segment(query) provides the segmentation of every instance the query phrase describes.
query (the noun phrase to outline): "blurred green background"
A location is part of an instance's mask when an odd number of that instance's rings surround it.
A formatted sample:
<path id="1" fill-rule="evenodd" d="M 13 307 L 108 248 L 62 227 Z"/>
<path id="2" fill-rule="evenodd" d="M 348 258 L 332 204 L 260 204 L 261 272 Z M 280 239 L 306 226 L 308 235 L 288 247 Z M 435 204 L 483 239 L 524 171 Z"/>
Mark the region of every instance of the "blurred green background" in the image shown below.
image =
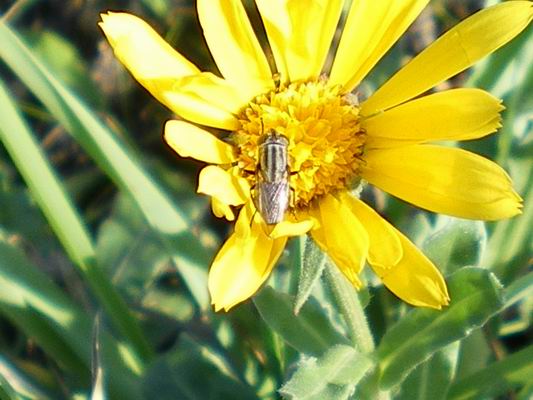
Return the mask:
<path id="1" fill-rule="evenodd" d="M 446 311 L 415 310 L 401 303 L 368 274 L 369 288 L 356 294 L 316 248 L 304 238 L 292 241 L 264 291 L 227 314 L 212 312 L 208 299 L 206 279 L 209 263 L 232 226 L 212 216 L 207 198 L 194 194 L 200 163 L 176 157 L 162 141 L 162 126 L 172 114 L 140 87 L 116 60 L 97 25 L 100 11 L 128 11 L 144 18 L 176 48 L 203 69 L 217 71 L 199 29 L 193 1 L 165 0 L 100 1 L 21 0 L 0 2 L 0 274 L 0 399 L 273 399 L 281 397 L 299 399 L 456 399 L 491 398 L 526 399 L 533 397 L 532 295 L 533 155 L 533 31 L 531 26 L 503 49 L 437 89 L 464 86 L 481 87 L 504 100 L 503 129 L 489 138 L 463 143 L 463 147 L 497 161 L 510 173 L 525 205 L 522 217 L 496 223 L 465 221 L 424 212 L 367 187 L 362 196 L 419 245 L 448 277 L 454 303 Z M 368 95 L 407 60 L 456 23 L 491 2 L 435 0 L 359 88 L 362 96 Z M 251 1 L 245 1 L 254 25 L 261 23 Z"/>

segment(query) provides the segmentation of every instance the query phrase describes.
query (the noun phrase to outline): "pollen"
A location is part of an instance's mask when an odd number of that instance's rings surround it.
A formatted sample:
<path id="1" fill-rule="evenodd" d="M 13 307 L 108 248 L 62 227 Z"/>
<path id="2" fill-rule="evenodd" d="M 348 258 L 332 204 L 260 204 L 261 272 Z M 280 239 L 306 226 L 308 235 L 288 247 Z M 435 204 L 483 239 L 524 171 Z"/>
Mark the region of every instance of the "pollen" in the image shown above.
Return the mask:
<path id="1" fill-rule="evenodd" d="M 241 128 L 232 134 L 232 139 L 238 150 L 238 167 L 243 175 L 254 188 L 258 161 L 258 143 L 263 135 L 272 129 L 288 138 L 289 167 L 290 171 L 289 180 L 292 194 L 291 207 L 296 208 L 306 207 L 314 200 L 329 193 L 355 186 L 359 183 L 359 168 L 364 147 L 365 135 L 360 126 L 359 107 L 353 95 L 342 95 L 341 87 L 328 85 L 326 80 L 321 79 L 317 81 L 291 83 L 285 86 L 281 85 L 273 91 L 258 96 L 244 108 L 239 117 Z"/>

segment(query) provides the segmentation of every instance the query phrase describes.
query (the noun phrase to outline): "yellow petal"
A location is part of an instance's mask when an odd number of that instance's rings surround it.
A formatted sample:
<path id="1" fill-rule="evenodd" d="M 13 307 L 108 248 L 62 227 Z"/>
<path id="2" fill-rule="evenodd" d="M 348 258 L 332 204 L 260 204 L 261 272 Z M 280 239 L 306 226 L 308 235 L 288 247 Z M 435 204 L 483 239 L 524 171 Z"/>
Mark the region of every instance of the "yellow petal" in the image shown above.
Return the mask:
<path id="1" fill-rule="evenodd" d="M 310 210 L 310 215 L 316 218 L 320 222 L 320 227 L 310 232 L 316 243 L 327 253 L 337 266 L 352 283 L 357 289 L 362 285 L 358 275 L 364 267 L 369 248 L 369 238 L 365 229 L 357 218 L 352 212 L 350 208 L 344 201 L 340 201 L 331 195 L 327 195 L 320 200 L 318 208 L 314 210 Z"/>
<path id="2" fill-rule="evenodd" d="M 266 57 L 255 35 L 244 8 L 240 0 L 197 0 L 198 15 L 206 41 L 220 71 L 226 79 L 235 83 L 244 89 L 255 85 L 257 81 L 270 81 L 270 88 L 273 88 L 272 74 Z"/>
<path id="3" fill-rule="evenodd" d="M 403 250 L 401 259 L 393 268 L 384 268 L 378 265 L 370 264 L 374 271 L 381 279 L 387 288 L 402 300 L 412 305 L 440 309 L 449 303 L 449 297 L 445 282 L 441 274 L 431 261 L 424 256 L 404 235 L 397 231 L 395 232 L 400 240 Z"/>
<path id="4" fill-rule="evenodd" d="M 233 221 L 235 218 L 233 211 L 230 206 L 222 202 L 216 198 L 215 197 L 211 197 L 211 208 L 214 215 L 218 218 L 225 218 L 229 221 Z"/>
<path id="5" fill-rule="evenodd" d="M 295 222 L 287 220 L 281 222 L 276 224 L 269 236 L 274 239 L 282 237 L 299 236 L 304 234 L 311 230 L 318 222 L 313 218 L 309 217 L 309 218 Z"/>
<path id="6" fill-rule="evenodd" d="M 413 145 L 404 147 L 370 150 L 365 154 L 362 166 L 362 177 L 372 184 L 406 201 L 431 211 L 469 219 L 494 220 L 511 217 L 520 213 L 521 199 L 513 190 L 511 180 L 504 170 L 491 161 L 475 154 L 460 149 L 429 145 Z"/>
<path id="7" fill-rule="evenodd" d="M 192 114 L 195 122 L 213 127 L 211 120 L 214 115 L 216 126 L 223 129 L 234 128 L 239 126 L 235 116 L 257 93 L 251 92 L 249 87 L 245 86 L 243 90 L 238 90 L 236 86 L 227 81 L 208 72 L 204 72 L 171 80 L 166 79 L 154 80 L 154 89 L 162 102 L 179 115 L 183 116 Z M 213 108 L 213 112 L 206 112 L 205 108 Z M 230 126 L 226 125 L 229 120 Z"/>
<path id="8" fill-rule="evenodd" d="M 216 198 L 223 203 L 227 205 L 236 206 L 244 204 L 250 197 L 250 190 L 248 182 L 244 178 L 234 175 L 220 167 L 211 165 L 204 168 L 200 172 L 197 192 L 205 194 Z"/>
<path id="9" fill-rule="evenodd" d="M 428 259 L 403 235 L 365 203 L 345 193 L 343 201 L 348 204 L 353 212 L 367 231 L 370 241 L 368 261 L 374 270 L 390 290 L 403 300 L 413 305 L 430 307 L 439 309 L 444 305 L 448 304 L 449 299 L 445 283 L 440 273 Z"/>
<path id="10" fill-rule="evenodd" d="M 259 93 L 270 90 L 267 86 L 257 87 L 252 87 L 248 85 L 239 85 L 223 79 L 209 72 L 204 72 L 198 74 L 184 77 L 174 82 L 170 90 L 172 92 L 178 92 L 191 97 L 205 100 L 208 103 L 226 112 L 235 114 L 239 113 L 244 106 Z"/>
<path id="11" fill-rule="evenodd" d="M 197 67 L 177 52 L 156 33 L 146 22 L 131 14 L 110 12 L 101 15 L 102 20 L 99 24 L 105 34 L 117 57 L 139 82 L 149 89 L 151 83 L 151 79 L 163 77 L 170 78 L 178 78 L 188 75 L 192 75 L 200 72 Z"/>
<path id="12" fill-rule="evenodd" d="M 526 27 L 533 17 L 533 3 L 529 1 L 507 1 L 478 12 L 457 25 L 438 39 L 398 72 L 366 101 L 362 105 L 362 115 L 370 115 L 402 103 L 422 93 L 443 81 L 466 69 L 482 58 L 491 53 L 515 37 Z"/>
<path id="13" fill-rule="evenodd" d="M 110 13 L 101 15 L 102 20 L 99 24 L 104 32 L 117 57 L 121 62 L 132 74 L 155 98 L 177 114 L 188 120 L 204 125 L 223 129 L 234 130 L 239 127 L 238 120 L 230 113 L 250 100 L 241 94 L 238 98 L 223 80 L 210 79 L 209 74 L 202 74 L 199 69 L 177 52 L 167 43 L 145 22 L 139 18 L 126 13 Z"/>
<path id="14" fill-rule="evenodd" d="M 343 85 L 346 92 L 352 91 L 379 60 L 399 38 L 427 4 L 429 0 L 353 0 L 335 58 L 330 76 L 330 83 Z"/>
<path id="15" fill-rule="evenodd" d="M 504 108 L 499 100 L 483 90 L 466 88 L 445 91 L 422 97 L 362 120 L 362 127 L 368 135 L 366 144 L 367 148 L 393 147 L 431 141 L 450 140 L 463 140 L 476 139 L 492 133 L 500 127 L 500 113 Z"/>
<path id="16" fill-rule="evenodd" d="M 267 236 L 259 225 L 250 221 L 248 212 L 241 212 L 238 222 L 252 226 L 247 235 L 232 234 L 220 250 L 212 264 L 208 279 L 208 286 L 212 301 L 216 311 L 221 309 L 228 310 L 237 304 L 247 299 L 254 294 L 268 277 L 282 252 L 286 243 L 287 238 L 273 239 Z"/>
<path id="17" fill-rule="evenodd" d="M 324 65 L 344 2 L 340 0 L 312 0 L 302 1 L 280 0 L 255 0 L 261 15 L 281 78 L 283 82 L 309 79 L 318 77 Z"/>
<path id="18" fill-rule="evenodd" d="M 249 222 L 253 219 L 253 223 L 256 224 L 259 219 L 255 217 L 258 213 L 251 197 L 243 206 L 241 209 L 238 220 L 236 222 L 234 230 L 235 234 L 241 237 L 248 237 L 251 233 L 251 225 L 253 225 Z M 263 233 L 267 230 L 263 229 Z"/>
<path id="19" fill-rule="evenodd" d="M 403 255 L 402 246 L 395 229 L 384 219 L 370 207 L 360 200 L 347 193 L 342 195 L 342 200 L 350 209 L 364 227 L 369 237 L 369 247 L 367 259 L 371 263 L 386 269 L 393 267 L 400 261 Z"/>
<path id="20" fill-rule="evenodd" d="M 166 123 L 165 128 L 164 138 L 168 145 L 182 157 L 191 157 L 195 159 L 209 163 L 218 164 L 228 164 L 235 161 L 235 156 L 233 146 L 217 138 L 212 134 L 192 124 L 183 121 L 171 120 Z"/>
<path id="21" fill-rule="evenodd" d="M 158 100 L 164 104 L 175 113 L 185 119 L 199 124 L 211 127 L 233 131 L 240 128 L 240 124 L 238 120 L 233 114 L 207 102 L 206 100 L 194 95 L 181 93 L 179 90 L 172 90 L 164 89 L 156 95 L 152 93 Z"/>

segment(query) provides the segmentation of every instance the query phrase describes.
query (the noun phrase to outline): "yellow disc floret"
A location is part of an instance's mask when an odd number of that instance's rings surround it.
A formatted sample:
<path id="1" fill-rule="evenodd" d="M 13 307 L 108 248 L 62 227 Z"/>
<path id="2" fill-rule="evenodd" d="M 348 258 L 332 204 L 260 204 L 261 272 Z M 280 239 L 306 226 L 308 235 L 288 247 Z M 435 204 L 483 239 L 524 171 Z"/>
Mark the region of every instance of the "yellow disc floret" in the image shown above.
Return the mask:
<path id="1" fill-rule="evenodd" d="M 302 207 L 308 205 L 313 199 L 357 183 L 359 165 L 364 143 L 364 136 L 359 123 L 359 109 L 349 96 L 342 95 L 340 86 L 328 86 L 325 80 L 306 82 L 292 83 L 287 86 L 281 86 L 270 92 L 256 97 L 240 114 L 241 129 L 232 134 L 232 138 L 238 150 L 238 166 L 251 185 L 255 185 L 255 175 L 258 159 L 258 142 L 262 135 L 272 129 L 286 137 L 289 141 L 290 186 L 293 193 L 293 207 Z"/>

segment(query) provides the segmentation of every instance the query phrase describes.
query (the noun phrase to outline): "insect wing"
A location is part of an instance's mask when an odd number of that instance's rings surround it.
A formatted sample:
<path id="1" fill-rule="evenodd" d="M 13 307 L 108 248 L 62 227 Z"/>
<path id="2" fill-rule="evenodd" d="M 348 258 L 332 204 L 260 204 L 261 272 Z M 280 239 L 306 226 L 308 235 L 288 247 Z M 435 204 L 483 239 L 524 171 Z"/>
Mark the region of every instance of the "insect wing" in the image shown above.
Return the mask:
<path id="1" fill-rule="evenodd" d="M 282 221 L 289 204 L 289 185 L 288 180 L 283 180 L 276 182 L 270 182 L 260 181 L 257 186 L 258 192 L 258 209 L 268 225 L 276 224 Z"/>

